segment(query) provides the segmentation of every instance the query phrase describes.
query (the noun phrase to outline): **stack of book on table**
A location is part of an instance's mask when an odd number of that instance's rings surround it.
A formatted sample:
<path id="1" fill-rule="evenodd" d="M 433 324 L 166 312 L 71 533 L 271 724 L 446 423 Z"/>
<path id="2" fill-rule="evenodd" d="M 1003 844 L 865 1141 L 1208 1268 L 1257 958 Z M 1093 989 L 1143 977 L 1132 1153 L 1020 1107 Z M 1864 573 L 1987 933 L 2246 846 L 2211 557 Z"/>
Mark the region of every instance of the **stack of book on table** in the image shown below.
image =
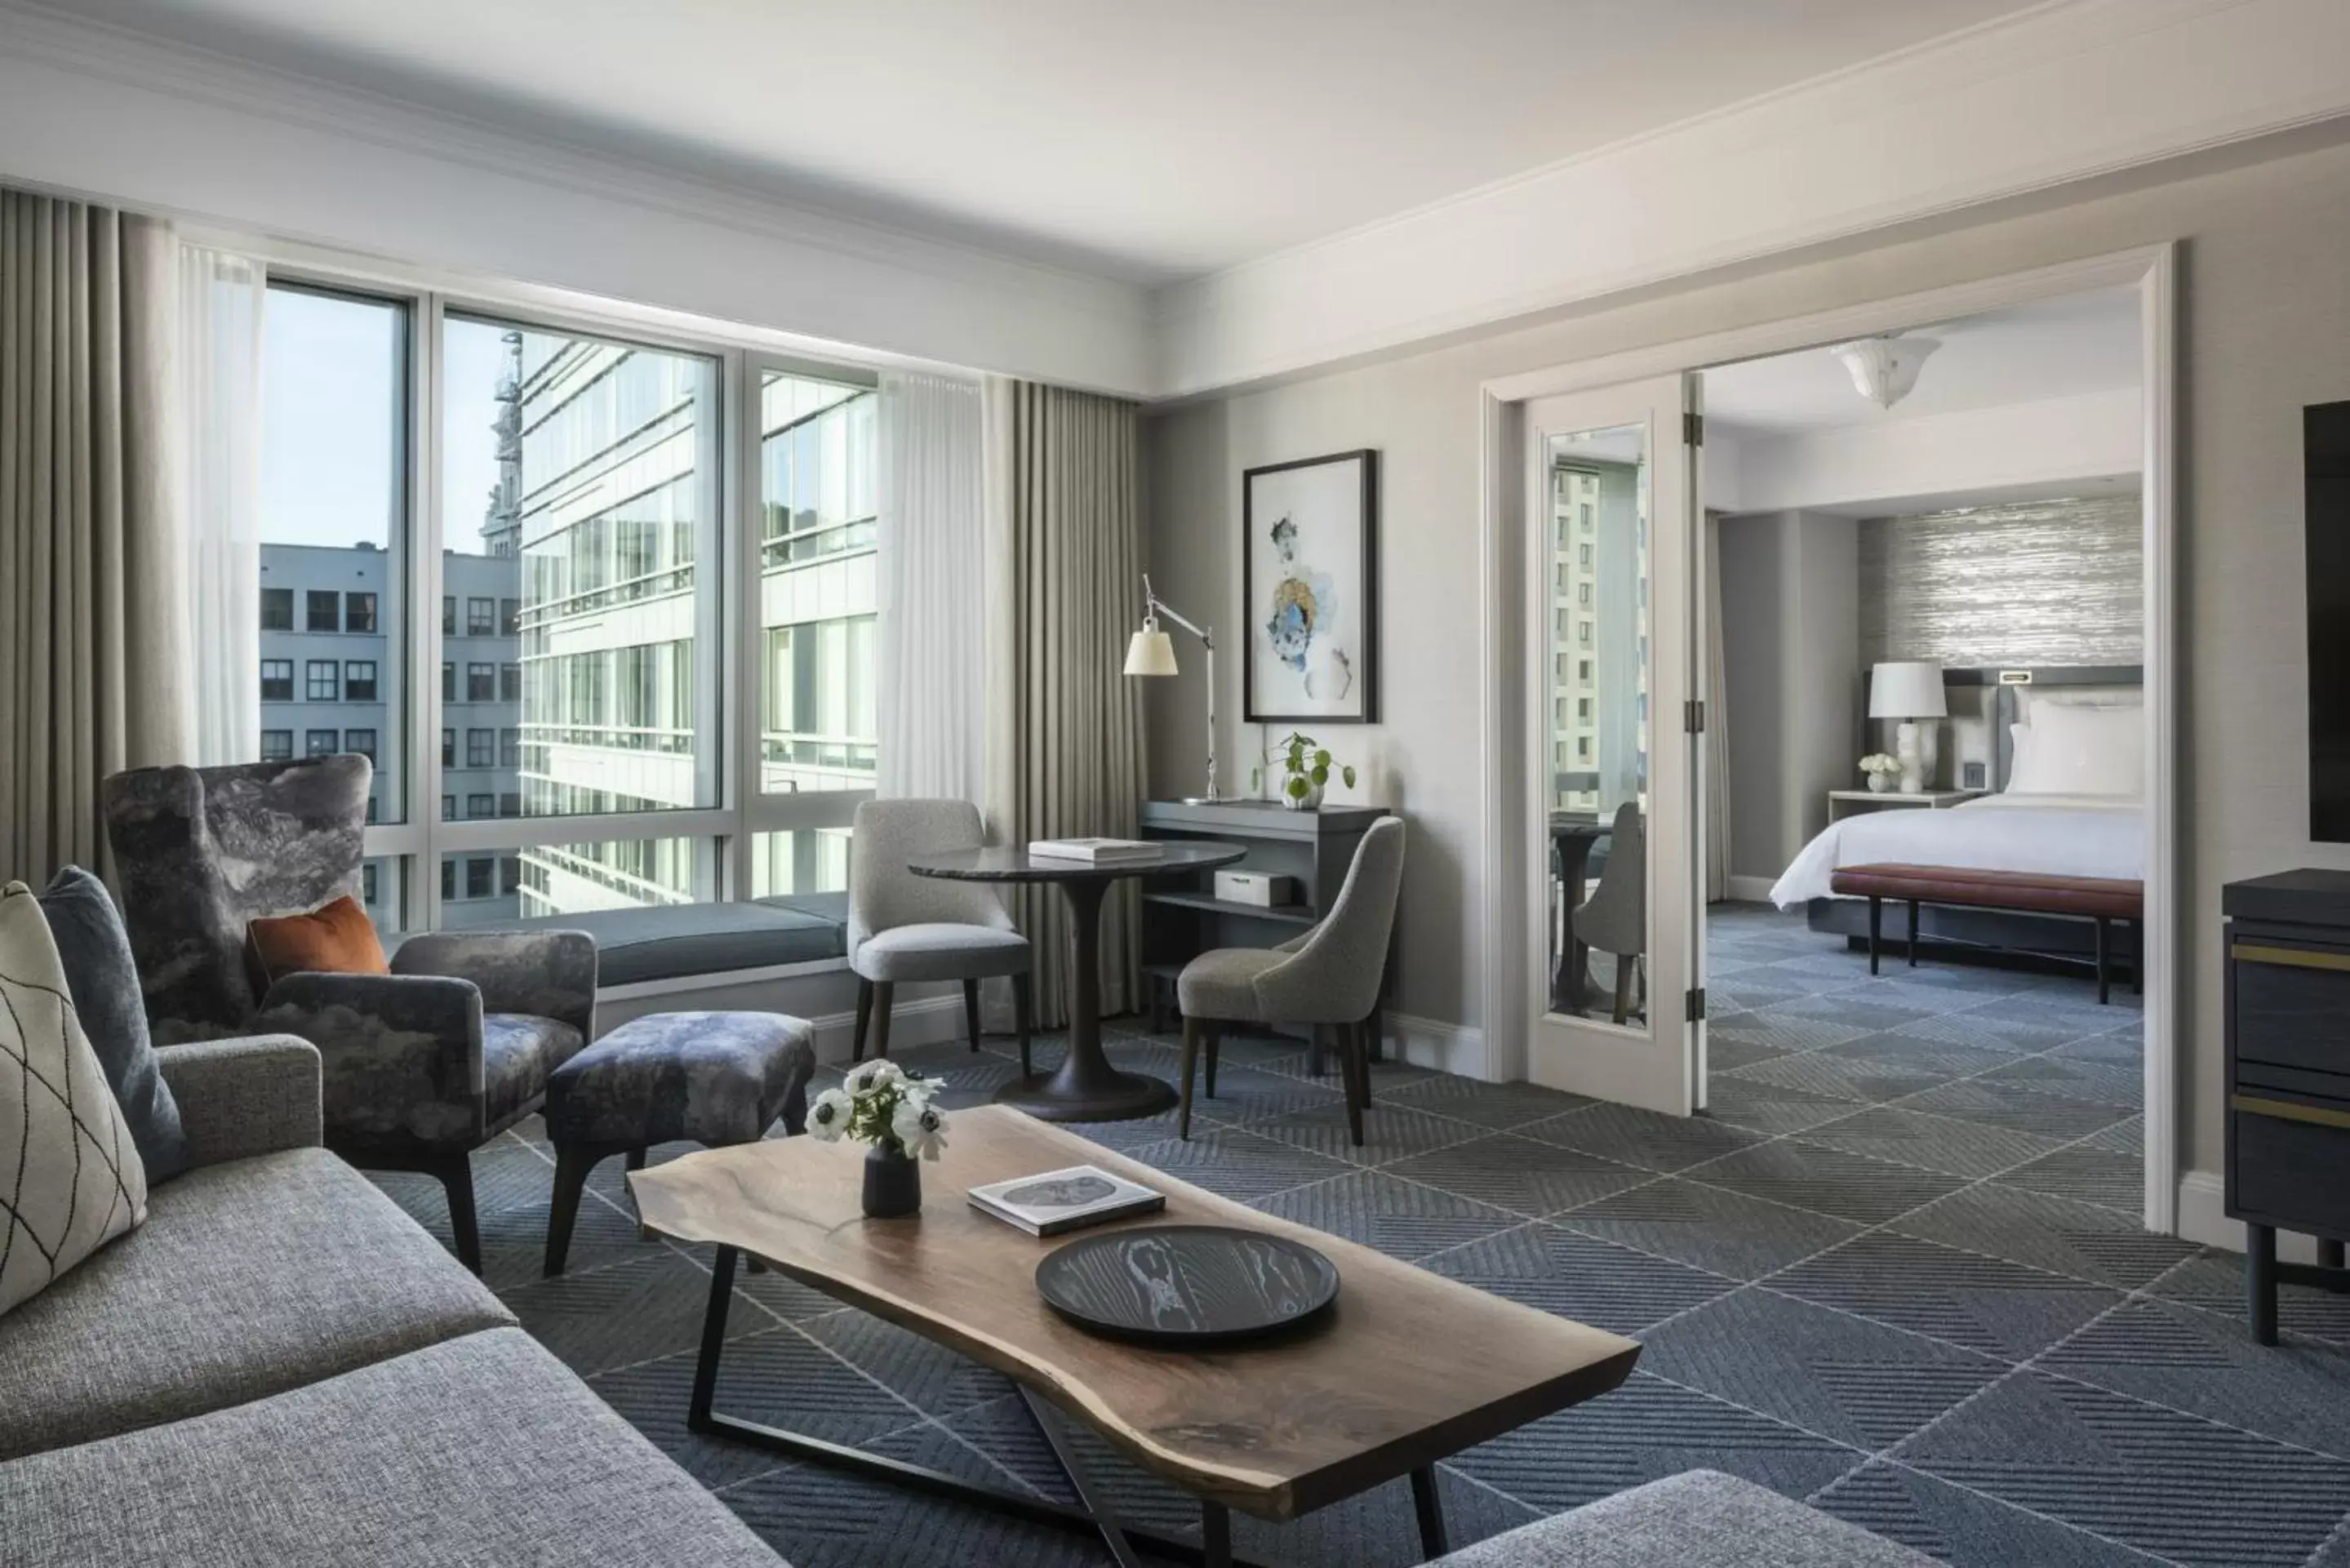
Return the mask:
<path id="1" fill-rule="evenodd" d="M 1089 1225 L 1164 1209 L 1164 1194 L 1088 1164 L 979 1186 L 969 1189 L 968 1198 L 973 1207 L 1032 1235 L 1048 1237 Z"/>
<path id="2" fill-rule="evenodd" d="M 1164 857 L 1164 846 L 1158 842 L 1106 837 L 1084 837 L 1032 841 L 1027 848 L 1033 857 L 1101 864 L 1112 864 L 1157 860 Z"/>

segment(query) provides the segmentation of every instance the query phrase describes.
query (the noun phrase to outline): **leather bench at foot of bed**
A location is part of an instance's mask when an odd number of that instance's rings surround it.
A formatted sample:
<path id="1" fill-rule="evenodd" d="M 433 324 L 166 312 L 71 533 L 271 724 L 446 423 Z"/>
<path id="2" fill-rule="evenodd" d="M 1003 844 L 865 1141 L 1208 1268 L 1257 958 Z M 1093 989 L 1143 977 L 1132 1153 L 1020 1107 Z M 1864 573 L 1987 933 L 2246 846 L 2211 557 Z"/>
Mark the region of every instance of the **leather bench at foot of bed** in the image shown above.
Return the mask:
<path id="1" fill-rule="evenodd" d="M 2143 992 L 2143 883 L 2138 881 L 1927 865 L 1870 864 L 1836 868 L 1830 887 L 1835 895 L 1867 898 L 1870 972 L 1878 973 L 1882 905 L 1887 898 L 1905 902 L 1908 912 L 1908 962 L 1916 965 L 1918 942 L 1918 911 L 1921 905 L 1950 906 L 2074 917 L 2094 921 L 2095 933 L 2095 960 L 2100 1004 L 2108 1002 L 2111 978 L 2111 926 L 2116 921 L 2134 928 L 2139 939 L 2132 950 L 2141 955 L 2131 968 L 2133 989 Z"/>

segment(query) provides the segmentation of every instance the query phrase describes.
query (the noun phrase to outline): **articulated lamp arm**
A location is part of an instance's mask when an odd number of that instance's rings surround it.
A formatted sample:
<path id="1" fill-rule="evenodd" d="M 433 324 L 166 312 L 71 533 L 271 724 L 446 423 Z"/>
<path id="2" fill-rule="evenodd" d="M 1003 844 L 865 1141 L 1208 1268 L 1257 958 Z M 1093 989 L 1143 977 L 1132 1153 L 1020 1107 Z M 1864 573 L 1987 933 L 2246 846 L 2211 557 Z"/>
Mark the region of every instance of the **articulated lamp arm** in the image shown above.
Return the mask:
<path id="1" fill-rule="evenodd" d="M 1206 653 L 1207 701 L 1207 775 L 1205 794 L 1196 801 L 1213 802 L 1222 799 L 1218 787 L 1215 702 L 1216 697 L 1215 647 L 1212 629 L 1196 624 L 1158 598 L 1146 573 L 1144 581 L 1146 604 L 1145 634 L 1155 632 L 1160 616 L 1201 639 Z M 1173 673 L 1171 661 L 1166 669 L 1154 673 Z"/>

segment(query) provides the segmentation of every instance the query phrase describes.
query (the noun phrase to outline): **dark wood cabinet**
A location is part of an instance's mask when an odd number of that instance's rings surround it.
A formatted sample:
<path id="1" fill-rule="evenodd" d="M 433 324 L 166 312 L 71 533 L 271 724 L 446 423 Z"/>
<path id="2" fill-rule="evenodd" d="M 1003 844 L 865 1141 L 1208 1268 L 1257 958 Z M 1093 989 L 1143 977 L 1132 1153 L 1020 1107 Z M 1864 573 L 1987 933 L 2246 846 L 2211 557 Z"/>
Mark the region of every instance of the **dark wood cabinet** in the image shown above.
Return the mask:
<path id="1" fill-rule="evenodd" d="M 2344 1240 L 2350 1239 L 2350 872 L 2300 870 L 2230 884 L 2224 888 L 2226 1058 L 2225 1199 L 2227 1214 L 2245 1223 L 2248 1308 L 2254 1334 L 2261 1344 L 2276 1344 L 2276 1286 L 2282 1281 L 2350 1292 L 2350 1272 L 2344 1270 Z M 2314 1267 L 2277 1262 L 2275 1236 L 2279 1229 L 2317 1237 L 2320 1262 Z"/>
<path id="2" fill-rule="evenodd" d="M 1142 958 L 1151 994 L 1151 1028 L 1164 1030 L 1174 1010 L 1174 978 L 1189 960 L 1213 948 L 1271 948 L 1302 934 L 1318 921 L 1335 901 L 1362 838 L 1374 823 L 1391 814 L 1380 807 L 1328 806 L 1315 811 L 1290 811 L 1274 803 L 1241 801 L 1198 804 L 1154 800 L 1142 804 L 1140 824 L 1143 837 L 1220 841 L 1243 846 L 1248 855 L 1235 868 L 1290 877 L 1295 887 L 1294 898 L 1271 908 L 1218 898 L 1211 873 L 1184 882 L 1174 878 L 1151 879 L 1142 896 Z M 1387 996 L 1395 969 L 1392 944 L 1381 996 Z M 1383 1021 L 1375 1014 L 1372 1049 L 1378 1053 Z"/>

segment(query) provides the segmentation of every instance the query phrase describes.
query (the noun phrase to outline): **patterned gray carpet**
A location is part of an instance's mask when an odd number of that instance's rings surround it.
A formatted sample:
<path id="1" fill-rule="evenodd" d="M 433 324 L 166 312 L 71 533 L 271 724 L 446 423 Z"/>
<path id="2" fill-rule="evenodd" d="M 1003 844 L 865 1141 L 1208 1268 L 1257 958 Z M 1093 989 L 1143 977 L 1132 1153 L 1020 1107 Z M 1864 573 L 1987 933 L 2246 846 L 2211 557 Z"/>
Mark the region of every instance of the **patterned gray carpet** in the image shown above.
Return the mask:
<path id="1" fill-rule="evenodd" d="M 1491 1086 L 1394 1064 L 1377 1068 L 1367 1147 L 1347 1144 L 1336 1078 L 1311 1079 L 1295 1047 L 1236 1042 L 1188 1145 L 1163 1120 L 1087 1128 L 1091 1136 L 1197 1184 L 1536 1306 L 1642 1339 L 1640 1369 L 1617 1393 L 1460 1456 L 1441 1475 L 1456 1542 L 1697 1465 L 1739 1473 L 1960 1564 L 2350 1564 L 2350 1299 L 2288 1289 L 2281 1348 L 2258 1349 L 2241 1328 L 2236 1261 L 2141 1232 L 2138 1021 L 2126 996 L 2101 1009 L 2087 981 L 1936 963 L 1869 979 L 1864 961 L 1772 911 L 1740 906 L 1715 916 L 1712 1114 L 1684 1123 L 1520 1085 Z M 636 1236 L 615 1160 L 598 1172 L 565 1279 L 538 1280 L 552 1157 L 528 1137 L 512 1137 L 476 1158 L 488 1277 L 525 1325 L 798 1565 L 1096 1564 L 1105 1556 L 1084 1539 L 889 1490 L 686 1433 L 682 1420 L 707 1279 L 706 1256 Z M 771 1276 L 743 1276 L 719 1397 L 723 1409 L 987 1480 L 1065 1495 L 1047 1451 L 1003 1381 L 918 1339 Z M 1409 1493 L 1399 1484 L 1280 1530 L 1238 1521 L 1241 1548 L 1297 1564 L 1402 1564 L 1416 1557 Z M 1173 1532 L 1197 1528 L 1193 1507 L 1094 1446 L 1096 1466 L 1126 1511 Z M 976 1099 L 1014 1070 L 1007 1054 L 933 1048 L 903 1054 Z M 1172 1074 L 1169 1043 L 1123 1031 L 1111 1047 L 1123 1064 Z M 383 1186 L 445 1238 L 437 1189 L 387 1175 Z"/>

